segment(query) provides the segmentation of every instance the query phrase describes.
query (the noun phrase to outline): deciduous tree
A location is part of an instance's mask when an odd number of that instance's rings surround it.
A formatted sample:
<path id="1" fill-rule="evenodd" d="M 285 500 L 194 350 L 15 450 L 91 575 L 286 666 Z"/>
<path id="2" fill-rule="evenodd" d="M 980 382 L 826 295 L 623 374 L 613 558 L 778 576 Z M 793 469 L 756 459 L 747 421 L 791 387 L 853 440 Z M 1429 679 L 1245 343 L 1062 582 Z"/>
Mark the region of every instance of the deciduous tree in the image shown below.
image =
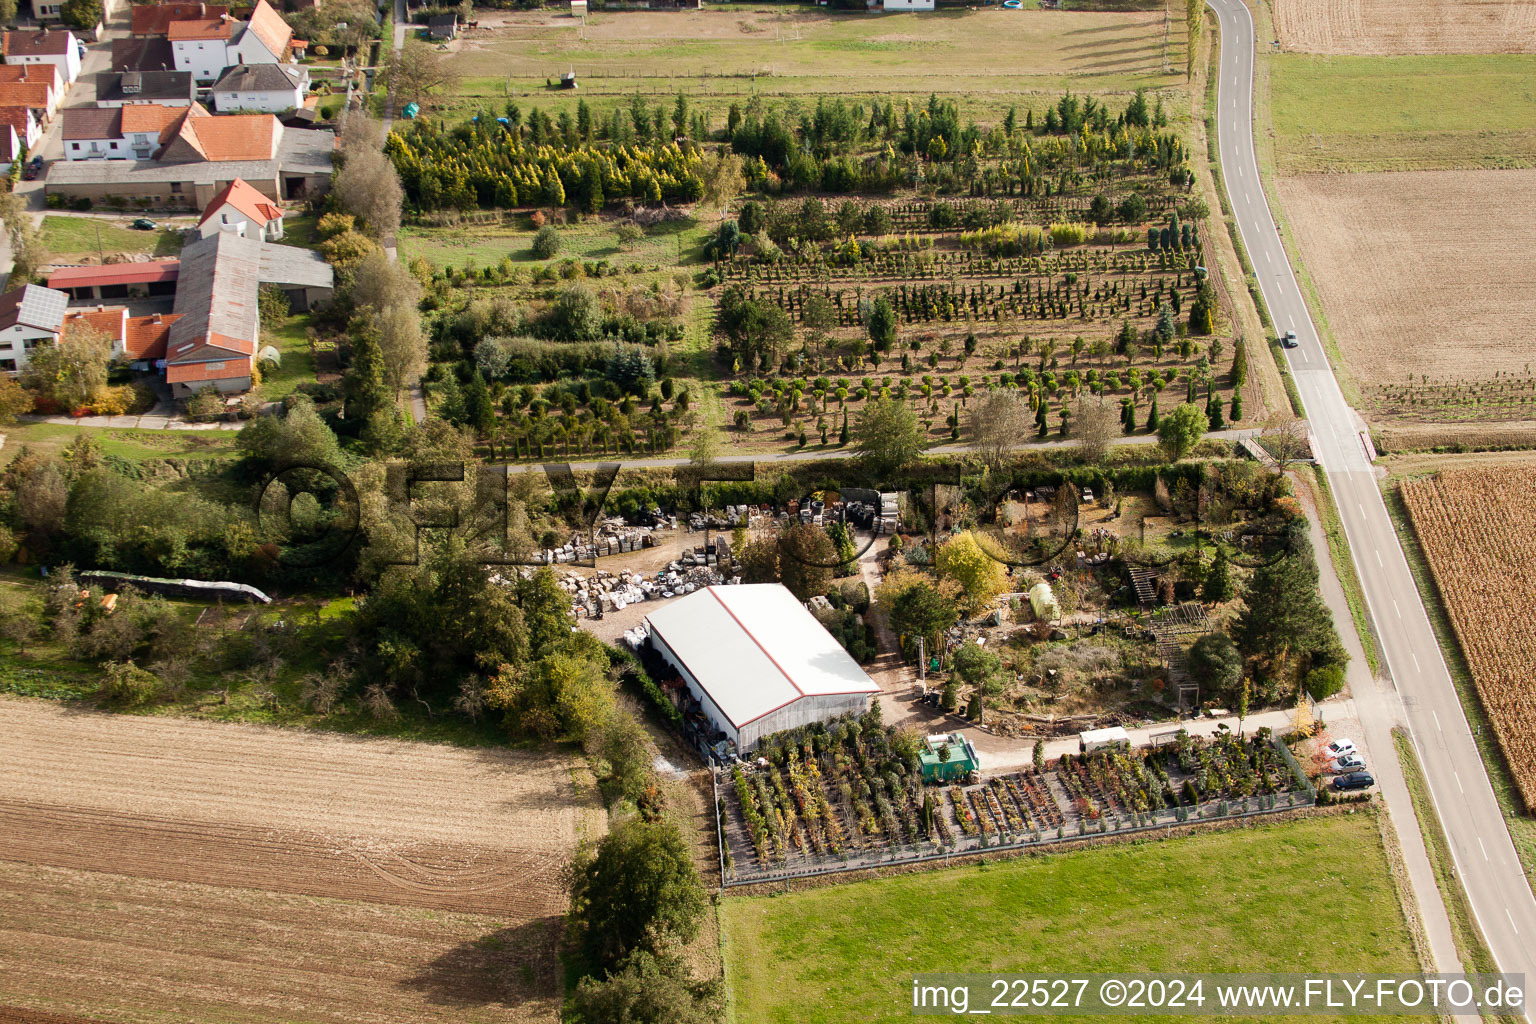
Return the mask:
<path id="1" fill-rule="evenodd" d="M 577 944 L 587 964 L 596 970 L 616 967 L 634 950 L 655 951 L 670 940 L 690 941 L 697 933 L 707 903 L 693 863 L 691 851 L 671 820 L 647 821 L 637 817 L 629 819 L 607 832 L 592 855 L 578 859 L 571 869 L 571 916 Z"/>

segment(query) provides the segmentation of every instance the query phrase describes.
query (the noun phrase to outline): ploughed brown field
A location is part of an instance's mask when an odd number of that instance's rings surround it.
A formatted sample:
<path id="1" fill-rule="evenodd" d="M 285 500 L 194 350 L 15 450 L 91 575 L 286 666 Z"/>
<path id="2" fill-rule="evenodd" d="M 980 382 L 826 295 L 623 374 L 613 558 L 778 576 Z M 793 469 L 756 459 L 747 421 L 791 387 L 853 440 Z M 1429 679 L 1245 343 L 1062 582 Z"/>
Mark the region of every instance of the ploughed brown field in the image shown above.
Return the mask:
<path id="1" fill-rule="evenodd" d="M 1372 413 L 1436 419 L 1437 407 L 1451 409 L 1451 419 L 1536 420 L 1535 391 L 1526 383 L 1536 365 L 1536 220 L 1512 212 L 1536 208 L 1536 170 L 1458 170 L 1297 176 L 1277 179 L 1281 200 L 1351 377 L 1358 382 Z M 1473 381 L 1490 382 L 1481 393 L 1461 386 Z"/>
<path id="2" fill-rule="evenodd" d="M 556 950 L 565 904 L 558 877 L 580 833 L 602 828 L 601 805 L 572 785 L 577 763 L 564 757 L 500 750 L 470 749 L 167 719 L 81 713 L 43 702 L 0 699 L 0 735 L 5 735 L 7 767 L 0 780 L 0 1024 L 54 1024 L 50 1016 L 107 1020 L 554 1021 L 559 1015 Z"/>
<path id="3" fill-rule="evenodd" d="M 1530 618 L 1530 597 L 1536 590 L 1536 472 L 1525 466 L 1505 465 L 1487 468 L 1446 470 L 1433 476 L 1404 480 L 1400 490 L 1493 728 L 1526 807 L 1536 807 L 1536 683 L 1531 674 L 1536 661 L 1536 623 Z"/>
<path id="4" fill-rule="evenodd" d="M 1536 0 L 1274 0 L 1273 11 L 1274 30 L 1284 49 L 1310 53 L 1352 55 L 1536 53 Z"/>

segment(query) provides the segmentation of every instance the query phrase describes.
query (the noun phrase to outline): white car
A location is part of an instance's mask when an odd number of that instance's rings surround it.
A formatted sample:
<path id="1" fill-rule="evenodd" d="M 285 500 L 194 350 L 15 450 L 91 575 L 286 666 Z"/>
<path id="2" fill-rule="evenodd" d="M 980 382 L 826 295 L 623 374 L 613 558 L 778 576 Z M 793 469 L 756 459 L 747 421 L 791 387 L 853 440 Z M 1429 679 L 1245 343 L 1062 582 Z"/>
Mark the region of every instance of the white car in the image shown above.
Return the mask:
<path id="1" fill-rule="evenodd" d="M 1324 749 L 1324 755 L 1331 760 L 1340 758 L 1349 755 L 1357 755 L 1357 748 L 1351 739 L 1341 738 L 1328 743 Z"/>

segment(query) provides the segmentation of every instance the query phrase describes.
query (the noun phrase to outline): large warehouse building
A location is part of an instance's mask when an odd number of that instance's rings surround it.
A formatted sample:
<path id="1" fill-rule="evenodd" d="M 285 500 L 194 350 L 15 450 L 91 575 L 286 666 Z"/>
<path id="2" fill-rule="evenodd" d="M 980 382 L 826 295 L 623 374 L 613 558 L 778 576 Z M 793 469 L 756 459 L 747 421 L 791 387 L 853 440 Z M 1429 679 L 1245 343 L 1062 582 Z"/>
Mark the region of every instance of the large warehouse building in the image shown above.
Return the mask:
<path id="1" fill-rule="evenodd" d="M 651 643 L 660 656 L 676 670 L 711 722 L 742 752 L 752 750 L 765 735 L 850 713 L 863 713 L 879 687 L 803 605 L 782 584 L 710 586 L 646 616 Z"/>

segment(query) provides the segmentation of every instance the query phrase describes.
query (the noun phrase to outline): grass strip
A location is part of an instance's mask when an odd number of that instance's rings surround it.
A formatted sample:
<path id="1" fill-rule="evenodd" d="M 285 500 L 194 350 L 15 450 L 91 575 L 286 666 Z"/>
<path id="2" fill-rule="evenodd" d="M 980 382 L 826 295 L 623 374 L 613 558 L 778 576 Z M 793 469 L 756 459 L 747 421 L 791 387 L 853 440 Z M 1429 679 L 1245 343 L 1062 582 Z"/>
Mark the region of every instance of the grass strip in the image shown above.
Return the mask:
<path id="1" fill-rule="evenodd" d="M 1373 675 L 1379 673 L 1380 657 L 1377 638 L 1368 613 L 1363 591 L 1326 475 L 1318 465 L 1312 465 L 1315 482 L 1320 497 L 1316 503 L 1327 540 L 1330 554 L 1367 661 Z"/>

